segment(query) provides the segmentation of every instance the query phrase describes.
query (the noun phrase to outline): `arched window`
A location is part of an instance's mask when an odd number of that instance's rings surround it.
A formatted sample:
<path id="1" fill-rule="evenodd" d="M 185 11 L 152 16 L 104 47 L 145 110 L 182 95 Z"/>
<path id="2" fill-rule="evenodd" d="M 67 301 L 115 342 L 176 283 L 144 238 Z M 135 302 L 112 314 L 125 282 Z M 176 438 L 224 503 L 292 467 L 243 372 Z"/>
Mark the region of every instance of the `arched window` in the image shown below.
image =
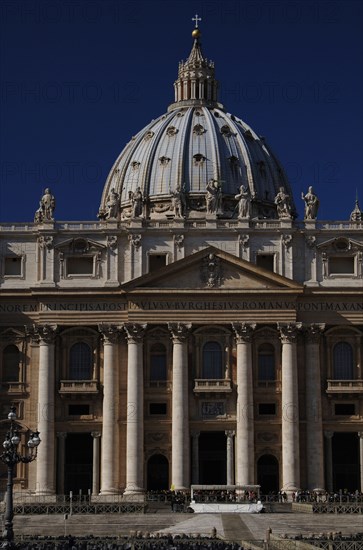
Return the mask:
<path id="1" fill-rule="evenodd" d="M 69 357 L 69 376 L 71 380 L 92 380 L 92 353 L 91 349 L 89 345 L 83 342 L 78 342 L 71 347 Z"/>
<path id="2" fill-rule="evenodd" d="M 274 348 L 272 344 L 262 344 L 258 349 L 258 381 L 264 382 L 276 380 L 275 363 L 275 352 Z"/>
<path id="3" fill-rule="evenodd" d="M 150 350 L 150 381 L 167 381 L 167 366 L 166 349 L 163 344 L 154 344 Z"/>
<path id="4" fill-rule="evenodd" d="M 353 371 L 353 352 L 352 347 L 349 343 L 345 342 L 339 342 L 334 346 L 333 353 L 333 378 L 336 380 L 351 380 L 354 378 Z"/>
<path id="5" fill-rule="evenodd" d="M 222 347 L 218 342 L 210 341 L 205 344 L 203 348 L 203 356 L 202 379 L 220 379 L 224 378 L 223 374 L 223 370 Z"/>
<path id="6" fill-rule="evenodd" d="M 20 358 L 20 353 L 18 348 L 14 345 L 9 345 L 4 348 L 3 354 L 3 382 L 19 382 Z"/>

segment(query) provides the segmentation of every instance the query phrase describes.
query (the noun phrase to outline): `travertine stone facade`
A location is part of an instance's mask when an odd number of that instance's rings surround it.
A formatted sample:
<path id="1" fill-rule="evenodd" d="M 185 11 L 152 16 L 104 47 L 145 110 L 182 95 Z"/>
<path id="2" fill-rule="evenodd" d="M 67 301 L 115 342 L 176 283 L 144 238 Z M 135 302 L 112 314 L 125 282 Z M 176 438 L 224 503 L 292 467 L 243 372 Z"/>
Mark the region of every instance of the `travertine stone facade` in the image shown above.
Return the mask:
<path id="1" fill-rule="evenodd" d="M 264 492 L 276 490 L 362 488 L 363 376 L 362 372 L 363 324 L 363 223 L 356 203 L 353 216 L 342 212 L 343 221 L 319 221 L 316 191 L 310 188 L 304 196 L 306 220 L 297 222 L 291 189 L 281 167 L 266 145 L 241 119 L 227 113 L 218 101 L 214 65 L 203 57 L 197 32 L 190 57 L 180 67 L 175 87 L 176 99 L 167 112 L 136 135 L 120 154 L 105 184 L 98 221 L 57 222 L 54 195 L 50 213 L 37 216 L 34 223 L 0 224 L 0 400 L 3 417 L 14 402 L 22 432 L 37 424 L 42 441 L 36 463 L 18 466 L 15 488 L 44 496 L 80 490 L 106 498 L 125 491 L 125 497 L 142 495 L 148 489 L 188 489 L 191 483 L 260 483 Z M 347 460 L 341 455 L 340 448 L 346 448 Z"/>

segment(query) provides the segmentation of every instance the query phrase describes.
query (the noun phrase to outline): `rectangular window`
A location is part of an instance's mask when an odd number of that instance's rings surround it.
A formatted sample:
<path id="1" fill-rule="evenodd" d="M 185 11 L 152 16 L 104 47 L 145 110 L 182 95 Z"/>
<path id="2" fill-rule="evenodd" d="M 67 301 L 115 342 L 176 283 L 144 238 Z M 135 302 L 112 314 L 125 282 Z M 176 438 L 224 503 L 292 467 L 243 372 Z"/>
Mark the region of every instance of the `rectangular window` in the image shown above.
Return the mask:
<path id="1" fill-rule="evenodd" d="M 7 276 L 16 277 L 20 277 L 22 274 L 22 258 L 20 257 L 6 257 L 5 260 L 5 264 L 4 275 Z"/>
<path id="2" fill-rule="evenodd" d="M 149 411 L 150 415 L 166 415 L 167 413 L 167 404 L 165 403 L 150 403 L 149 406 Z"/>
<path id="3" fill-rule="evenodd" d="M 93 275 L 93 268 L 94 262 L 93 257 L 73 257 L 67 259 L 67 276 L 74 275 Z"/>
<path id="4" fill-rule="evenodd" d="M 261 415 L 276 415 L 276 404 L 274 403 L 260 403 L 258 406 L 258 414 Z"/>
<path id="5" fill-rule="evenodd" d="M 336 274 L 349 275 L 354 275 L 354 257 L 329 257 L 329 273 L 332 275 Z"/>
<path id="6" fill-rule="evenodd" d="M 167 264 L 167 255 L 165 254 L 150 254 L 149 257 L 149 273 L 154 272 L 166 266 Z"/>
<path id="7" fill-rule="evenodd" d="M 90 406 L 87 404 L 73 404 L 68 406 L 68 412 L 69 416 L 76 416 L 89 415 L 90 413 Z"/>
<path id="8" fill-rule="evenodd" d="M 274 255 L 272 254 L 258 254 L 256 257 L 256 264 L 257 266 L 272 272 L 274 272 Z"/>
<path id="9" fill-rule="evenodd" d="M 355 415 L 355 404 L 353 403 L 346 403 L 342 404 L 335 404 L 335 415 L 338 415 L 351 416 Z"/>

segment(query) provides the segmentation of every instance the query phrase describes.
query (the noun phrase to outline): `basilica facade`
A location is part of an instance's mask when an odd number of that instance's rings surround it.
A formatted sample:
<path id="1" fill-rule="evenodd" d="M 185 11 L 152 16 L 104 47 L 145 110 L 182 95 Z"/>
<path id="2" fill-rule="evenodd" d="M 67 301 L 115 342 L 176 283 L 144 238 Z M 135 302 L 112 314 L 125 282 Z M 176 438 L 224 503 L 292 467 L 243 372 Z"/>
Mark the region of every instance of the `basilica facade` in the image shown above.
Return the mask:
<path id="1" fill-rule="evenodd" d="M 309 187 L 299 200 L 304 200 L 304 220 L 298 221 L 293 195 L 283 168 L 264 139 L 237 116 L 229 114 L 219 102 L 214 64 L 202 53 L 199 28 L 194 30 L 192 50 L 187 60 L 179 64 L 174 104 L 131 139 L 114 163 L 104 187 L 97 221 L 56 222 L 56 197 L 46 188 L 32 223 L 0 224 L 0 373 L 1 435 L 6 433 L 8 408 L 14 404 L 24 447 L 29 427 L 39 429 L 41 441 L 36 462 L 17 465 L 15 489 L 23 494 L 50 496 L 81 490 L 94 496 L 144 495 L 147 490 L 189 489 L 192 484 L 260 484 L 263 494 L 283 488 L 288 494 L 298 489 L 363 490 L 363 223 L 358 201 L 350 213 L 342 213 L 343 221 L 320 221 L 318 190 Z M 6 473 L 2 469 L 0 490 L 6 490 Z"/>

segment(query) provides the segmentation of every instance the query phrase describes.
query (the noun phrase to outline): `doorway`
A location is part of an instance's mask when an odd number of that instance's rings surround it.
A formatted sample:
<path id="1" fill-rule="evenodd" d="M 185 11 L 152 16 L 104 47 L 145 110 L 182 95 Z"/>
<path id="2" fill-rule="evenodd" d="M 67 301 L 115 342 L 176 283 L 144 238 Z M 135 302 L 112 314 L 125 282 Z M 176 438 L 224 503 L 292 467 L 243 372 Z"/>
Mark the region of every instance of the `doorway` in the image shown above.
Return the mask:
<path id="1" fill-rule="evenodd" d="M 78 495 L 81 490 L 86 495 L 92 488 L 92 472 L 93 450 L 93 441 L 90 433 L 68 433 L 65 443 L 65 493 L 67 494 L 72 491 L 74 495 Z"/>
<path id="2" fill-rule="evenodd" d="M 169 464 L 167 458 L 163 455 L 159 454 L 155 454 L 149 458 L 147 465 L 147 490 L 151 491 L 160 490 L 167 490 L 169 487 Z"/>
<path id="3" fill-rule="evenodd" d="M 279 466 L 277 458 L 274 456 L 269 454 L 265 454 L 260 457 L 257 462 L 257 482 L 261 487 L 261 494 L 267 495 L 273 492 L 279 492 Z"/>
<path id="4" fill-rule="evenodd" d="M 199 476 L 201 484 L 212 485 L 219 485 L 226 484 L 227 480 L 226 440 L 225 431 L 221 432 L 201 432 L 199 439 Z"/>
<path id="5" fill-rule="evenodd" d="M 354 491 L 360 488 L 360 472 L 359 449 L 359 440 L 357 432 L 349 433 L 345 433 L 335 432 L 332 441 L 333 480 L 333 489 L 336 491 L 347 489 L 349 491 Z"/>

